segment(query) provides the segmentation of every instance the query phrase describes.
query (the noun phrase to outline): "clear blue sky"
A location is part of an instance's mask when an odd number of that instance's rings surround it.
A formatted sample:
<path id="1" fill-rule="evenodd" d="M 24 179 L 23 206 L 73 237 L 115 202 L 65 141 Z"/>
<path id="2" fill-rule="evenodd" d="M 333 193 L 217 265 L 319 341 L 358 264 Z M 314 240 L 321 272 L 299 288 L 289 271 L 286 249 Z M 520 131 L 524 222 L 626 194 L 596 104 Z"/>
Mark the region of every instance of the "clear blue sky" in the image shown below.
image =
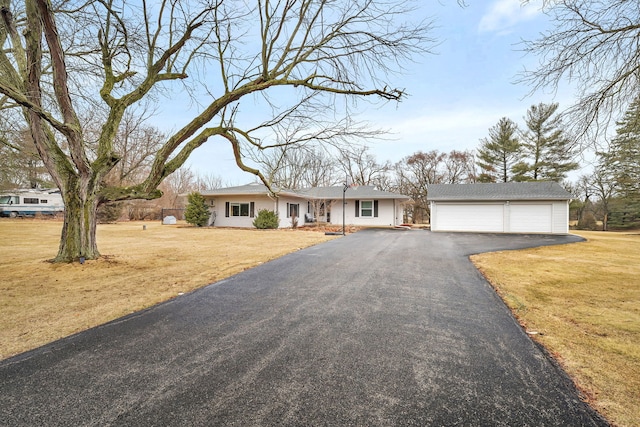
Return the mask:
<path id="1" fill-rule="evenodd" d="M 520 124 L 529 106 L 542 102 L 559 102 L 561 109 L 568 107 L 573 100 L 571 93 L 536 93 L 529 96 L 530 87 L 515 83 L 519 74 L 525 67 L 530 68 L 536 66 L 537 58 L 524 55 L 518 43 L 523 39 L 532 39 L 548 26 L 548 18 L 540 12 L 540 0 L 533 0 L 522 7 L 520 0 L 467 0 L 467 7 L 460 7 L 455 0 L 422 0 L 422 12 L 425 18 L 434 17 L 436 25 L 433 34 L 440 44 L 435 48 L 435 54 L 419 58 L 411 71 L 399 78 L 394 86 L 406 89 L 411 96 L 399 104 L 389 103 L 379 108 L 362 103 L 360 118 L 390 131 L 389 140 L 370 143 L 371 151 L 380 162 L 388 160 L 394 162 L 417 151 L 439 150 L 444 151 L 474 149 L 479 146 L 479 139 L 487 136 L 489 128 L 505 115 Z M 188 163 L 197 172 L 217 174 L 227 183 L 235 185 L 244 184 L 253 180 L 252 176 L 236 168 L 228 142 L 215 138 L 196 151 Z"/>

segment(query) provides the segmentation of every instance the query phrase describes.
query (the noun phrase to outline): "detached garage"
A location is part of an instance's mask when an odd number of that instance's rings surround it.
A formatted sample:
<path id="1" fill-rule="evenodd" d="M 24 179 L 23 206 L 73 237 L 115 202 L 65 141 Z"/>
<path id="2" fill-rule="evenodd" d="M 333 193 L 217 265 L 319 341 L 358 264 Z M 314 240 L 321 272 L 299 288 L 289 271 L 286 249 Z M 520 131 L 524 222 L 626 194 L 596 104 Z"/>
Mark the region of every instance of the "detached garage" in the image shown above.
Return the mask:
<path id="1" fill-rule="evenodd" d="M 431 231 L 518 233 L 568 234 L 569 205 L 572 195 L 555 182 L 510 182 L 504 183 L 455 184 L 432 184 L 427 187 L 431 214 Z"/>

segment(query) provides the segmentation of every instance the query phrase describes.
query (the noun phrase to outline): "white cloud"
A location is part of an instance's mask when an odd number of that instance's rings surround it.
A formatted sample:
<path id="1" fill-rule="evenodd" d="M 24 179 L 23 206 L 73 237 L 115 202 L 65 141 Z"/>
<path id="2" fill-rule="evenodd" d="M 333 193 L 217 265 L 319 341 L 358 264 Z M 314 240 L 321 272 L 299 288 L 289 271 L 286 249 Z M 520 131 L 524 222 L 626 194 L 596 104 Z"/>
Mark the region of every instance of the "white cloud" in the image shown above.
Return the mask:
<path id="1" fill-rule="evenodd" d="M 478 28 L 480 32 L 503 32 L 508 31 L 519 23 L 531 20 L 541 13 L 540 7 L 535 4 L 535 0 L 524 4 L 519 0 L 496 0 L 482 17 Z"/>

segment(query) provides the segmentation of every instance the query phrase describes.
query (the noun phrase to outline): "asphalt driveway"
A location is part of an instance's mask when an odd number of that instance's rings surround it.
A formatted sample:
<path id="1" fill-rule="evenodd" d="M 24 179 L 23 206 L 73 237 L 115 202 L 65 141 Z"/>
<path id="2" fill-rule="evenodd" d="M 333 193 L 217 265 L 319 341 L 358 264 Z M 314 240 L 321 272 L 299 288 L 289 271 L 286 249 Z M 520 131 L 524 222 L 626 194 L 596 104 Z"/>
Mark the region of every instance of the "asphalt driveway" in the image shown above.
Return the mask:
<path id="1" fill-rule="evenodd" d="M 608 425 L 583 403 L 569 380 L 525 334 L 485 280 L 467 259 L 469 254 L 493 250 L 579 241 L 575 236 L 521 236 L 432 233 L 424 231 L 369 230 L 302 250 L 153 308 L 85 332 L 0 363 L 0 426 L 122 425 L 131 426 L 460 426 L 599 426 Z"/>

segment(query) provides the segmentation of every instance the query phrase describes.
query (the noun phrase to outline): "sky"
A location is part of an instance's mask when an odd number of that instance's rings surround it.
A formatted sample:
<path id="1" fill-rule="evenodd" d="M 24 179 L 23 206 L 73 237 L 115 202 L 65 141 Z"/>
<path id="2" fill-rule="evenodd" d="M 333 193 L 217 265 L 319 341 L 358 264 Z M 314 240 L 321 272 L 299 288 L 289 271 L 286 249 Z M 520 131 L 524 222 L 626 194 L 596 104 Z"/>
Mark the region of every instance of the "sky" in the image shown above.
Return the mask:
<path id="1" fill-rule="evenodd" d="M 432 54 L 417 58 L 415 64 L 394 82 L 396 87 L 405 88 L 410 97 L 399 103 L 387 103 L 381 106 L 372 106 L 362 102 L 358 118 L 390 132 L 383 141 L 370 142 L 370 151 L 379 162 L 396 162 L 418 151 L 438 150 L 444 152 L 476 149 L 491 127 L 502 117 L 507 117 L 522 125 L 527 110 L 532 104 L 558 102 L 561 110 L 569 107 L 574 99 L 569 91 L 554 93 L 530 93 L 531 87 L 516 83 L 518 76 L 525 68 L 533 68 L 539 59 L 522 53 L 520 42 L 524 39 L 533 39 L 549 25 L 548 19 L 540 10 L 541 0 L 531 0 L 523 6 L 520 0 L 468 0 L 463 8 L 454 0 L 422 0 L 419 13 L 436 20 L 432 35 L 439 41 Z M 232 151 L 226 141 L 217 138 L 197 149 L 187 163 L 195 171 L 204 175 L 213 174 L 222 178 L 226 185 L 240 185 L 255 181 L 253 176 L 238 169 L 233 159 Z M 167 116 L 161 125 L 167 126 Z M 585 171 L 576 171 L 575 176 Z"/>

